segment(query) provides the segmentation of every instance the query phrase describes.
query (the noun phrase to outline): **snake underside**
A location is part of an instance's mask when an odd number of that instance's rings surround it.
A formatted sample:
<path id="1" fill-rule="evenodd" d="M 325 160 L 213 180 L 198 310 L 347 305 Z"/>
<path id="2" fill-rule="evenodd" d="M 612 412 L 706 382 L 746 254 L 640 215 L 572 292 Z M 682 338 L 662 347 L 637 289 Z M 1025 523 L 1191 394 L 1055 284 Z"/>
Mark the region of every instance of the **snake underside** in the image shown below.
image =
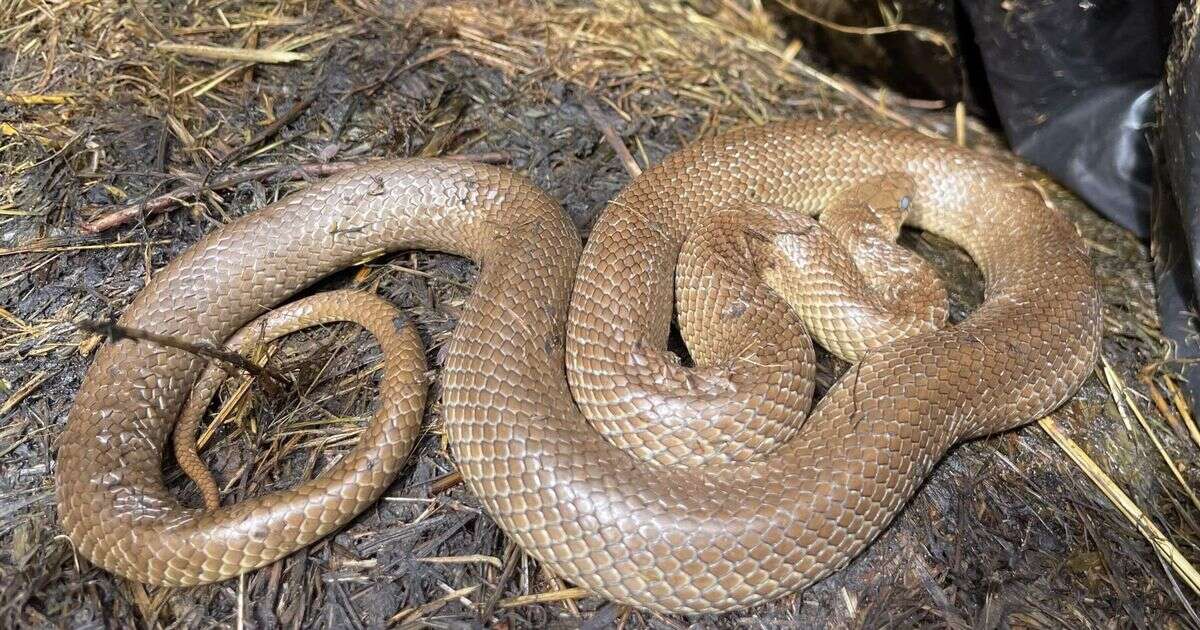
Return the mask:
<path id="1" fill-rule="evenodd" d="M 217 344 L 302 288 L 379 250 L 433 249 L 467 256 L 481 265 L 479 281 L 453 335 L 441 375 L 444 426 L 461 473 L 493 519 L 530 555 L 573 583 L 618 601 L 661 611 L 710 612 L 750 606 L 804 587 L 847 563 L 887 525 L 952 444 L 1021 425 L 1057 407 L 1074 392 L 1095 361 L 1100 336 L 1099 299 L 1084 245 L 1069 221 L 1048 207 L 1012 168 L 960 148 L 904 131 L 851 122 L 799 121 L 732 132 L 691 145 L 634 180 L 602 213 L 585 248 L 559 205 L 522 177 L 503 169 L 449 160 L 401 160 L 376 163 L 317 184 L 213 232 L 157 274 L 127 308 L 121 323 L 162 335 Z M 183 506 L 165 489 L 161 467 L 169 436 L 205 361 L 180 350 L 122 339 L 101 348 L 78 394 L 59 447 L 57 494 L 63 527 L 80 552 L 104 569 L 145 582 L 185 585 L 219 580 L 271 563 L 339 527 L 383 494 L 411 446 L 424 389 L 395 390 L 408 397 L 378 413 L 353 451 L 323 475 L 290 489 L 211 511 Z M 855 188 L 897 173 L 912 190 L 907 222 L 960 244 L 984 273 L 986 300 L 966 320 L 948 327 L 926 327 L 865 353 L 806 416 L 812 384 L 799 377 L 813 357 L 806 335 L 760 331 L 757 324 L 775 322 L 794 332 L 795 317 L 763 288 L 736 288 L 721 274 L 692 274 L 707 283 L 680 291 L 680 307 L 718 300 L 713 327 L 685 335 L 708 337 L 694 367 L 682 366 L 666 349 L 679 259 L 695 259 L 689 241 L 719 254 L 725 240 L 702 241 L 696 226 L 719 226 L 718 215 L 766 206 L 814 215 Z M 420 368 L 394 367 L 387 378 L 419 380 Z"/>

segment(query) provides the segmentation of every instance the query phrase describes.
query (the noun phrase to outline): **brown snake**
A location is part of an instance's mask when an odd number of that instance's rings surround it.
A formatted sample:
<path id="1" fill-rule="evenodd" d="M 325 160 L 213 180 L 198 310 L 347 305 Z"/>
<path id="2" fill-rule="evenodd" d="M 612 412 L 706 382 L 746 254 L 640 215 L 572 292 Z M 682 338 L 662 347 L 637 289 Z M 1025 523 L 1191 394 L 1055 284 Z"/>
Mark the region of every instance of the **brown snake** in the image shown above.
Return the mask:
<path id="1" fill-rule="evenodd" d="M 558 204 L 521 176 L 500 168 L 446 160 L 382 161 L 319 183 L 214 231 L 153 277 L 121 317 L 126 325 L 187 340 L 221 344 L 247 323 L 317 280 L 384 250 L 429 249 L 461 254 L 481 264 L 480 277 L 450 342 L 441 376 L 444 427 L 463 478 L 504 531 L 556 574 L 614 600 L 661 611 L 711 612 L 753 605 L 804 587 L 844 565 L 880 533 L 950 447 L 962 440 L 1017 427 L 1056 408 L 1074 392 L 1095 362 L 1101 333 L 1098 293 L 1081 237 L 1013 169 L 989 158 L 905 131 L 852 122 L 801 121 L 727 133 L 686 147 L 633 181 L 601 215 L 581 256 L 579 235 Z M 401 403 L 384 387 L 381 408 L 353 450 L 326 474 L 289 489 L 210 511 L 183 506 L 164 486 L 161 461 L 174 424 L 206 362 L 192 353 L 123 339 L 101 348 L 77 396 L 58 450 L 57 493 L 62 525 L 80 553 L 109 571 L 144 582 L 184 585 L 220 580 L 275 561 L 339 527 L 383 494 L 410 449 L 421 413 L 420 391 Z M 743 342 L 741 350 L 715 349 L 686 369 L 666 349 L 678 259 L 693 227 L 720 212 L 763 206 L 815 214 L 838 195 L 892 171 L 912 178 L 910 223 L 961 244 L 984 274 L 986 298 L 963 323 L 916 334 L 865 353 L 800 424 L 812 387 L 783 374 L 812 359 L 807 341 L 740 328 L 743 319 L 769 320 L 777 304 L 743 312 L 764 291 L 744 288 L 716 318 Z M 729 289 L 719 282 L 680 293 L 680 306 Z M 386 380 L 420 374 L 388 360 Z M 679 444 L 692 437 L 705 444 L 696 456 Z M 732 428 L 751 437 L 726 439 L 718 432 Z M 382 330 L 403 321 L 383 316 Z"/>

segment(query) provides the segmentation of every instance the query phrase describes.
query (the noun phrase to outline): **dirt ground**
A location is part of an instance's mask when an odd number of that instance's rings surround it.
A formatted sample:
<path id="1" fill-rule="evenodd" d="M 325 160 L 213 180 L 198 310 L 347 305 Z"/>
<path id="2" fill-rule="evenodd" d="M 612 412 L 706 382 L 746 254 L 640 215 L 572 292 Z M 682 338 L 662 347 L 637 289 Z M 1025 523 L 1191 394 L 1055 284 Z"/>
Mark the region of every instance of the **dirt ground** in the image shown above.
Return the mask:
<path id="1" fill-rule="evenodd" d="M 153 272 L 210 230 L 353 162 L 387 156 L 457 155 L 503 164 L 527 174 L 566 207 L 583 232 L 631 175 L 688 142 L 734 125 L 802 116 L 871 118 L 956 138 L 953 107 L 906 100 L 824 74 L 807 64 L 803 47 L 785 40 L 755 0 L 419 2 L 372 0 L 229 2 L 224 1 L 0 0 L 0 541 L 0 627 L 585 627 L 726 628 L 827 627 L 1200 627 L 1194 578 L 1200 503 L 1194 494 L 1198 432 L 1164 363 L 1167 345 L 1158 335 L 1147 249 L 1044 178 L 1048 198 L 1072 217 L 1089 243 L 1106 304 L 1103 361 L 1081 390 L 1049 423 L 970 443 L 954 450 L 891 528 L 845 570 L 806 591 L 749 611 L 704 618 L 663 617 L 606 603 L 552 577 L 510 544 L 459 481 L 443 440 L 434 385 L 424 436 L 408 466 L 384 499 L 339 533 L 286 560 L 227 583 L 187 589 L 150 588 L 115 578 L 76 556 L 58 526 L 53 493 L 55 442 L 100 336 L 74 324 L 117 316 Z M 317 475 L 353 441 L 372 408 L 380 354 L 371 339 L 351 326 L 331 326 L 296 335 L 276 349 L 268 365 L 294 378 L 296 389 L 278 396 L 231 382 L 210 413 L 203 457 L 221 480 L 225 504 Z M 433 368 L 476 274 L 472 264 L 450 256 L 416 252 L 380 258 L 331 278 L 318 287 L 367 287 L 415 315 Z M 932 259 L 952 285 L 959 315 L 981 299 L 978 273 L 961 251 L 928 235 L 906 234 L 905 243 Z M 1121 512 L 1069 451 L 1074 444 L 1129 497 L 1141 516 Z M 1004 151 L 990 132 L 968 119 L 965 141 L 985 151 Z M 198 494 L 169 461 L 166 476 L 183 501 L 197 505 Z M 198 47 L 235 47 L 261 50 L 253 61 Z M 825 386 L 843 367 L 827 361 L 821 377 Z M 1142 533 L 1148 522 L 1163 533 L 1157 547 Z"/>

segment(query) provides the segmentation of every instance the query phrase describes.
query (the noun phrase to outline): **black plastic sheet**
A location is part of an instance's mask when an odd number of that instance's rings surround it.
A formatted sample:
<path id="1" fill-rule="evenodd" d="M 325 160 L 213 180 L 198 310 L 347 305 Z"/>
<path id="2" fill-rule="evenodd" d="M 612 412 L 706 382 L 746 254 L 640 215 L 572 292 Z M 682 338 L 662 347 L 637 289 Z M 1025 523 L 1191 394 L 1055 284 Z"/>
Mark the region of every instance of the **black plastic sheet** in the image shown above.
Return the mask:
<path id="1" fill-rule="evenodd" d="M 1144 238 L 1149 236 L 1152 159 L 1147 133 L 1153 122 L 1155 95 L 1161 78 L 1169 40 L 1169 17 L 1176 0 L 1084 0 L 1076 3 L 1057 0 L 998 2 L 991 0 L 965 0 L 963 6 L 970 20 L 997 112 L 1015 153 L 1047 170 L 1105 216 Z"/>
<path id="2" fill-rule="evenodd" d="M 868 47 L 860 36 L 839 49 L 828 42 L 851 36 L 832 32 L 826 39 L 810 37 L 826 27 L 809 18 L 785 20 L 795 36 L 806 38 L 819 57 L 837 60 L 860 48 L 888 51 L 886 63 L 867 53 L 843 62 L 860 79 L 889 86 L 920 98 L 931 84 L 940 97 L 964 102 L 973 114 L 1002 127 L 1015 153 L 1046 170 L 1100 213 L 1149 242 L 1154 264 L 1158 306 L 1163 334 L 1172 344 L 1172 364 L 1184 378 L 1190 404 L 1200 410 L 1200 331 L 1197 298 L 1200 293 L 1200 34 L 1200 0 L 894 0 L 886 5 L 903 15 L 903 21 L 944 34 L 959 53 L 950 61 L 919 47 L 901 47 L 896 39 L 913 39 L 909 33 L 891 33 Z M 831 22 L 879 26 L 882 12 L 874 3 L 840 0 L 832 2 L 801 2 L 805 9 Z M 947 74 L 962 74 L 959 80 L 946 80 Z"/>
<path id="3" fill-rule="evenodd" d="M 963 0 L 962 6 L 970 22 L 999 117 L 1015 153 L 1047 170 L 1108 218 L 1150 241 L 1163 335 L 1171 341 L 1173 362 L 1187 383 L 1186 390 L 1193 410 L 1200 406 L 1200 331 L 1195 322 L 1200 283 L 1200 123 L 1200 57 L 1196 0 L 1083 0 L 1079 2 Z"/>

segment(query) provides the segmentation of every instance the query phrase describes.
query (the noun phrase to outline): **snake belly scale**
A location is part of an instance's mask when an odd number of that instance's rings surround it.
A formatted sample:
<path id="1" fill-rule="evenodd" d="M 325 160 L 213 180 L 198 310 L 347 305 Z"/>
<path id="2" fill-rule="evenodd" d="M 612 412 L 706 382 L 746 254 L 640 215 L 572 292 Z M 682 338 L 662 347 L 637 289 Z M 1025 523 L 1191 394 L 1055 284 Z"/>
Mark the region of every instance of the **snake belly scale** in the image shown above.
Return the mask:
<path id="1" fill-rule="evenodd" d="M 461 473 L 490 515 L 524 550 L 557 574 L 610 599 L 663 612 L 714 612 L 753 605 L 805 587 L 847 563 L 883 530 L 949 448 L 959 441 L 1023 425 L 1058 406 L 1074 392 L 1096 360 L 1101 330 L 1098 292 L 1082 240 L 1069 221 L 1045 205 L 1013 169 L 987 157 L 909 132 L 861 123 L 806 120 L 733 131 L 686 147 L 634 180 L 601 214 L 585 248 L 560 206 L 524 178 L 504 169 L 443 159 L 378 162 L 319 183 L 220 228 L 157 273 L 127 309 L 121 323 L 165 335 L 220 344 L 253 319 L 324 276 L 361 261 L 367 252 L 430 249 L 465 255 L 481 265 L 479 280 L 458 321 L 441 374 L 444 426 Z M 914 186 L 908 223 L 946 237 L 964 247 L 985 275 L 984 304 L 959 324 L 907 337 L 870 353 L 841 378 L 786 440 L 764 441 L 754 456 L 676 467 L 645 458 L 673 446 L 667 433 L 633 430 L 651 407 L 678 409 L 680 427 L 710 420 L 729 400 L 770 400 L 765 386 L 728 379 L 725 389 L 697 386 L 664 348 L 670 323 L 675 262 L 692 226 L 716 212 L 747 204 L 770 204 L 815 214 L 842 191 L 891 171 L 905 174 Z M 205 362 L 179 350 L 121 339 L 100 349 L 77 396 L 58 450 L 57 495 L 62 525 L 80 553 L 108 571 L 145 582 L 184 585 L 224 579 L 277 560 L 338 527 L 377 498 L 395 476 L 412 438 L 409 424 L 373 420 L 355 448 L 334 469 L 295 488 L 209 511 L 182 506 L 164 487 L 161 462 L 174 422 Z M 789 407 L 767 404 L 763 415 Z"/>

